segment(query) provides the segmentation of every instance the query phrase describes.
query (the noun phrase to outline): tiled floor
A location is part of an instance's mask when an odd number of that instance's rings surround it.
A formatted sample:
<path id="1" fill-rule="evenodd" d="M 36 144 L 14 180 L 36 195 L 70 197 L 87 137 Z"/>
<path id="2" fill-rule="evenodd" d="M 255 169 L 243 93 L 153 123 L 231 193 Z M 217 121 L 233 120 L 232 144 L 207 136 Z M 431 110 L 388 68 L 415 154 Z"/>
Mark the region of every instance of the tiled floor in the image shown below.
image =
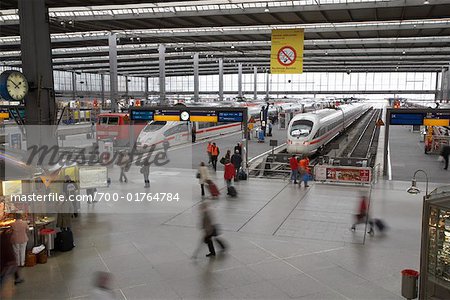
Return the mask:
<path id="1" fill-rule="evenodd" d="M 129 209 L 127 201 L 120 201 L 111 207 L 104 203 L 98 203 L 93 207 L 82 204 L 83 213 L 74 223 L 75 248 L 70 252 L 53 254 L 46 264 L 24 269 L 25 282 L 17 287 L 15 299 L 88 299 L 92 288 L 92 276 L 95 271 L 110 271 L 114 276 L 114 288 L 118 299 L 400 299 L 400 271 L 405 268 L 417 269 L 419 261 L 421 200 L 420 195 L 413 196 L 406 193 L 408 182 L 381 182 L 372 191 L 372 216 L 384 219 L 391 229 L 386 233 L 367 238 L 363 246 L 363 230 L 353 233 L 349 231 L 361 188 L 314 184 L 308 190 L 285 182 L 254 179 L 237 183 L 238 198 L 230 199 L 221 194 L 220 200 L 211 200 L 212 207 L 223 232 L 223 237 L 229 245 L 229 252 L 212 259 L 205 258 L 207 248 L 203 244 L 197 259 L 190 259 L 200 240 L 198 204 L 200 200 L 200 191 L 193 170 L 171 170 L 172 175 L 161 178 L 151 175 L 153 193 L 169 188 L 185 192 L 180 203 L 142 203 L 135 209 Z M 130 192 L 143 190 L 141 174 L 131 171 L 129 184 L 113 184 L 109 191 Z M 222 173 L 218 173 L 216 181 L 223 189 Z M 166 172 L 155 168 L 152 172 Z"/>

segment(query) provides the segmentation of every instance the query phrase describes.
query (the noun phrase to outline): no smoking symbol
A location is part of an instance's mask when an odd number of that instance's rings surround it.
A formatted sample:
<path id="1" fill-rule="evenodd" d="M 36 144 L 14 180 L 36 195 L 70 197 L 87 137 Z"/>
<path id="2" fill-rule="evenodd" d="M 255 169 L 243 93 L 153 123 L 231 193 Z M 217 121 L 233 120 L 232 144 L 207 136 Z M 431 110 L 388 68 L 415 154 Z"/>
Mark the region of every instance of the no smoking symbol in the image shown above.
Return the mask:
<path id="1" fill-rule="evenodd" d="M 289 46 L 284 46 L 286 47 L 282 47 L 278 52 L 277 58 L 279 63 L 284 66 L 289 66 L 295 63 L 297 55 L 295 49 Z"/>

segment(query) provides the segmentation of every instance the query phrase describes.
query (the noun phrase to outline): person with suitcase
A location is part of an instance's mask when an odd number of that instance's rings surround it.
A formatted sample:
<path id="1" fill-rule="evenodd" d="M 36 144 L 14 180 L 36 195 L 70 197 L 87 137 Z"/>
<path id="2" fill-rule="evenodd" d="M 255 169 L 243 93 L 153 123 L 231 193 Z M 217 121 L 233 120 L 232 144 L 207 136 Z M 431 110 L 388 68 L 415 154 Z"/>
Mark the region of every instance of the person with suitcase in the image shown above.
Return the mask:
<path id="1" fill-rule="evenodd" d="M 233 165 L 235 169 L 236 174 L 235 177 L 235 181 L 239 180 L 238 174 L 241 167 L 242 162 L 242 158 L 239 152 L 240 151 L 236 149 L 234 154 L 231 157 L 231 162 Z"/>
<path id="2" fill-rule="evenodd" d="M 224 179 L 225 179 L 227 187 L 227 195 L 229 195 L 233 197 L 236 197 L 237 195 L 236 189 L 232 185 L 232 180 L 235 178 L 236 174 L 234 165 L 228 160 L 225 165 Z"/>
<path id="3" fill-rule="evenodd" d="M 362 195 L 359 203 L 359 207 L 358 212 L 355 216 L 356 220 L 354 224 L 352 225 L 351 229 L 352 231 L 356 231 L 356 225 L 360 224 L 364 224 L 368 221 L 370 228 L 368 233 L 372 235 L 374 234 L 373 226 L 373 222 L 369 219 L 368 210 L 368 200 L 366 196 Z"/>

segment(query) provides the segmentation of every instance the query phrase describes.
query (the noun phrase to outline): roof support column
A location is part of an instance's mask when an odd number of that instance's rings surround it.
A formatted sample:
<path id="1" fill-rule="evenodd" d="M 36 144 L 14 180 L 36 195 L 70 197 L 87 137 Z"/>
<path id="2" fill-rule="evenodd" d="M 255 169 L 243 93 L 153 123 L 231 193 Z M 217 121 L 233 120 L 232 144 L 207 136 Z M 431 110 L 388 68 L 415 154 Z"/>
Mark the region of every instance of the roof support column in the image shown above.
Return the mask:
<path id="1" fill-rule="evenodd" d="M 160 105 L 162 105 L 166 104 L 166 92 L 165 87 L 166 89 L 165 78 L 166 74 L 165 73 L 165 52 L 166 48 L 164 44 L 160 44 L 158 49 L 159 55 L 159 81 Z"/>
<path id="2" fill-rule="evenodd" d="M 117 112 L 118 90 L 118 75 L 117 52 L 117 33 L 110 33 L 109 38 L 108 36 L 109 52 L 110 74 L 110 90 L 111 112 Z"/>
<path id="3" fill-rule="evenodd" d="M 256 66 L 252 69 L 254 69 L 254 86 L 253 91 L 254 89 L 254 93 L 253 97 L 256 102 L 257 98 L 257 75 L 258 75 L 257 71 L 257 67 Z"/>
<path id="4" fill-rule="evenodd" d="M 149 90 L 149 77 L 145 77 L 145 87 L 144 96 L 145 100 L 148 100 Z"/>
<path id="5" fill-rule="evenodd" d="M 48 10 L 45 4 L 45 0 L 37 0 L 33 1 L 25 0 L 19 0 L 18 4 L 20 23 L 21 51 L 22 68 L 23 72 L 29 83 L 29 91 L 25 98 L 25 113 L 27 125 L 53 125 L 57 123 L 57 111 L 55 99 L 52 57 L 49 27 L 49 19 Z M 54 132 L 57 126 L 28 126 L 26 129 L 27 145 L 28 147 L 45 145 L 50 147 L 58 144 Z"/>
<path id="6" fill-rule="evenodd" d="M 269 99 L 270 82 L 270 74 L 269 70 L 267 70 L 266 77 L 266 93 L 265 100 L 268 101 Z"/>
<path id="7" fill-rule="evenodd" d="M 128 76 L 125 76 L 125 94 L 128 101 L 129 91 L 129 87 Z"/>
<path id="8" fill-rule="evenodd" d="M 440 95 L 440 99 L 443 100 L 446 98 L 446 89 L 447 83 L 446 77 L 447 79 L 447 73 L 444 67 L 442 67 L 441 72 L 441 80 Z"/>
<path id="9" fill-rule="evenodd" d="M 76 90 L 77 92 L 76 87 L 76 72 L 74 72 L 76 71 L 72 72 L 72 95 L 73 101 L 76 101 Z"/>
<path id="10" fill-rule="evenodd" d="M 450 65 L 449 63 L 448 68 L 446 73 L 447 75 L 447 86 L 446 84 L 447 89 L 447 93 L 445 97 L 445 101 L 446 99 L 448 103 L 450 100 Z"/>
<path id="11" fill-rule="evenodd" d="M 243 97 L 242 88 L 242 63 L 238 63 L 238 97 L 241 98 Z"/>
<path id="12" fill-rule="evenodd" d="M 198 102 L 199 100 L 199 54 L 197 51 L 193 56 L 193 61 L 194 79 L 194 102 Z"/>
<path id="13" fill-rule="evenodd" d="M 224 58 L 219 58 L 219 101 L 223 101 L 224 99 L 223 86 L 224 80 L 223 59 Z"/>
<path id="14" fill-rule="evenodd" d="M 104 109 L 105 107 L 105 75 L 103 74 L 101 74 L 101 108 Z"/>
<path id="15" fill-rule="evenodd" d="M 434 99 L 435 101 L 440 100 L 439 82 L 439 72 L 436 72 L 435 75 L 436 76 L 435 83 L 435 97 Z"/>

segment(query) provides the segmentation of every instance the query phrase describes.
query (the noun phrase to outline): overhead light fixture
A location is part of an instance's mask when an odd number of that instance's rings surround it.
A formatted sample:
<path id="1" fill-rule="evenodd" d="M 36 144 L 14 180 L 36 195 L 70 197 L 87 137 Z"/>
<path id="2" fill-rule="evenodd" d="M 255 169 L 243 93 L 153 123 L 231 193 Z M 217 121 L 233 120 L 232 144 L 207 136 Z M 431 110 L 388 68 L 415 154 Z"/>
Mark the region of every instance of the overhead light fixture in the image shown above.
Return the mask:
<path id="1" fill-rule="evenodd" d="M 424 3 L 424 5 L 427 5 L 431 3 L 427 0 L 425 0 Z"/>
<path id="2" fill-rule="evenodd" d="M 328 55 L 328 52 L 325 52 L 325 55 Z"/>
<path id="3" fill-rule="evenodd" d="M 231 48 L 232 49 L 236 48 L 235 47 L 232 43 Z"/>
<path id="4" fill-rule="evenodd" d="M 418 194 L 420 193 L 420 189 L 417 186 L 417 182 L 415 178 L 412 179 L 412 183 L 411 185 L 407 190 L 408 193 L 413 194 Z"/>
<path id="5" fill-rule="evenodd" d="M 266 3 L 266 8 L 265 6 L 264 12 L 269 13 L 270 11 L 268 3 Z"/>
<path id="6" fill-rule="evenodd" d="M 402 54 L 405 55 L 406 53 L 406 51 L 403 51 Z"/>

